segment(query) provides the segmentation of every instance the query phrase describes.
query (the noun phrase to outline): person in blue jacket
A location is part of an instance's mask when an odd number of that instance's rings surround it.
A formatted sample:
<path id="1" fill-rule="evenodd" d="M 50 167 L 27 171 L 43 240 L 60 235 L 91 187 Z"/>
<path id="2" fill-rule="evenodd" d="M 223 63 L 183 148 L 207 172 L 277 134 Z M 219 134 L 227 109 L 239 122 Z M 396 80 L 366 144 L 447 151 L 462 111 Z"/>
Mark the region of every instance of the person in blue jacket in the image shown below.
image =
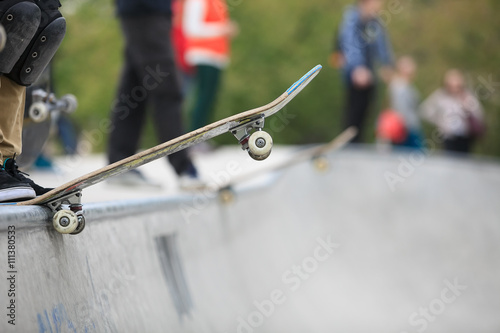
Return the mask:
<path id="1" fill-rule="evenodd" d="M 381 77 L 388 81 L 393 63 L 392 49 L 384 26 L 378 15 L 384 5 L 384 0 L 357 0 L 356 5 L 346 7 L 339 30 L 339 47 L 343 57 L 343 76 L 346 87 L 346 102 L 344 118 L 344 127 L 354 126 L 358 128 L 358 134 L 353 141 L 360 143 L 369 108 L 375 96 L 376 81 L 376 67 L 380 62 L 382 66 Z"/>

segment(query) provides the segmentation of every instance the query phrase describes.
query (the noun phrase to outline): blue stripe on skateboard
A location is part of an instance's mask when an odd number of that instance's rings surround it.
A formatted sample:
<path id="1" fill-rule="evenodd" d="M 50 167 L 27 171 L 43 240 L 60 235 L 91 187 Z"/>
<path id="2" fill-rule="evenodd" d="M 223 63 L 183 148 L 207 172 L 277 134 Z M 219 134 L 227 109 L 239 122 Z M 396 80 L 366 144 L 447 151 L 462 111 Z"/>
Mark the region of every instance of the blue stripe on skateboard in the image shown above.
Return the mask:
<path id="1" fill-rule="evenodd" d="M 4 205 L 8 206 L 6 205 L 17 205 L 17 203 L 15 202 L 11 202 L 13 203 L 0 203 L 0 206 Z"/>
<path id="2" fill-rule="evenodd" d="M 290 94 L 294 92 L 297 88 L 299 86 L 316 72 L 322 69 L 322 67 L 321 65 L 317 65 L 307 73 L 300 79 L 291 86 L 286 92 L 286 93 Z"/>

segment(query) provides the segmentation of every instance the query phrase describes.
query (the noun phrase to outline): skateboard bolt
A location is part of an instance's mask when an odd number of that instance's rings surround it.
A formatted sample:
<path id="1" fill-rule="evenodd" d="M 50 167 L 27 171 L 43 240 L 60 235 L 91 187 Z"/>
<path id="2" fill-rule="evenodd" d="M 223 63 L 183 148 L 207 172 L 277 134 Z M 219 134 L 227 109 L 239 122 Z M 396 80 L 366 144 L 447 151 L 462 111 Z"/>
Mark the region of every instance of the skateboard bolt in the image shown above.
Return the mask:
<path id="1" fill-rule="evenodd" d="M 258 138 L 255 142 L 256 146 L 260 148 L 263 148 L 264 147 L 266 143 L 265 139 L 261 138 Z"/>
<path id="2" fill-rule="evenodd" d="M 68 226 L 70 222 L 69 218 L 65 217 L 63 217 L 59 220 L 59 224 L 64 227 Z"/>

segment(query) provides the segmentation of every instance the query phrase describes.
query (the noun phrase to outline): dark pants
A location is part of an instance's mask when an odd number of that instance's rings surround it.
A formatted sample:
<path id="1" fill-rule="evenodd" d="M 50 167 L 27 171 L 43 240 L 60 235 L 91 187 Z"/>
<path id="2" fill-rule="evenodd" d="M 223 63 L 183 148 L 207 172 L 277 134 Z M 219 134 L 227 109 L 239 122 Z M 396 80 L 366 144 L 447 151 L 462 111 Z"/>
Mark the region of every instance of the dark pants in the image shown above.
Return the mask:
<path id="1" fill-rule="evenodd" d="M 361 134 L 363 131 L 366 119 L 368 115 L 369 108 L 374 96 L 375 88 L 373 85 L 366 88 L 356 88 L 350 82 L 347 86 L 347 97 L 344 118 L 345 129 L 351 126 L 355 126 L 358 130 L 358 133 L 352 141 L 353 142 L 360 142 L 362 138 Z"/>
<path id="2" fill-rule="evenodd" d="M 470 152 L 473 141 L 473 139 L 469 137 L 457 136 L 453 137 L 444 139 L 443 145 L 445 150 L 453 152 L 469 153 Z"/>
<path id="3" fill-rule="evenodd" d="M 141 133 L 144 126 L 147 106 L 151 104 L 154 124 L 159 142 L 164 142 L 184 134 L 181 111 L 182 103 L 182 94 L 175 66 L 170 39 L 170 19 L 164 15 L 130 18 L 120 18 L 122 30 L 125 38 L 125 61 L 116 99 L 113 104 L 111 116 L 111 131 L 109 137 L 108 154 L 109 164 L 135 154 L 139 146 Z M 167 157 L 178 174 L 190 168 L 191 162 L 185 149 Z"/>
<path id="4" fill-rule="evenodd" d="M 208 124 L 210 119 L 210 115 L 215 101 L 219 85 L 221 70 L 217 67 L 206 65 L 198 65 L 196 68 L 196 74 L 195 83 L 196 87 L 195 96 L 196 100 L 191 115 L 191 131 L 202 127 Z"/>

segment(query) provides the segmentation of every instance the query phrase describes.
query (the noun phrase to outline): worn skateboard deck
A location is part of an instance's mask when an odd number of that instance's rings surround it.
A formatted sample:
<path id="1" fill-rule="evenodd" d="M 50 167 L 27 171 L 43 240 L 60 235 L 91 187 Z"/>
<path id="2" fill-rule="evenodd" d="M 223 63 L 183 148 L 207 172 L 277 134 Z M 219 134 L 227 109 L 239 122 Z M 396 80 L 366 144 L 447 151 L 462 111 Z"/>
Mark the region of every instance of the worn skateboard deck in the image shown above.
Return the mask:
<path id="1" fill-rule="evenodd" d="M 306 161 L 313 161 L 318 170 L 324 170 L 328 168 L 328 161 L 323 157 L 329 152 L 341 149 L 353 139 L 357 133 L 357 129 L 354 127 L 349 127 L 329 142 L 321 145 L 301 150 L 292 154 L 279 163 L 271 165 L 267 168 L 256 170 L 237 176 L 225 183 L 219 185 L 215 190 L 219 190 L 219 197 L 224 203 L 232 202 L 234 198 L 233 187 L 239 184 L 247 182 L 264 174 L 267 174 L 281 170 Z"/>
<path id="2" fill-rule="evenodd" d="M 108 178 L 115 176 L 160 158 L 174 153 L 227 132 L 234 134 L 245 149 L 248 149 L 248 134 L 241 139 L 238 135 L 249 130 L 256 130 L 261 133 L 265 118 L 270 116 L 282 109 L 299 93 L 308 85 L 321 70 L 323 66 L 319 65 L 312 69 L 296 82 L 279 97 L 267 105 L 240 113 L 218 121 L 169 141 L 156 146 L 117 162 L 94 171 L 59 186 L 47 193 L 34 199 L 10 204 L 12 205 L 46 205 L 54 211 L 54 225 L 59 232 L 68 233 L 57 228 L 62 216 L 72 218 L 72 216 L 57 213 L 68 213 L 67 209 L 62 210 L 62 205 L 69 205 L 71 211 L 76 212 L 82 216 L 80 199 L 82 190 L 88 187 L 103 181 Z"/>
<path id="3" fill-rule="evenodd" d="M 174 153 L 187 148 L 198 143 L 203 142 L 230 131 L 230 129 L 244 124 L 251 121 L 260 116 L 268 117 L 279 111 L 285 106 L 301 91 L 306 87 L 319 72 L 323 68 L 319 65 L 312 69 L 274 101 L 264 106 L 237 114 L 233 116 L 223 119 L 191 132 L 174 139 L 151 148 L 110 165 L 104 167 L 87 174 L 60 186 L 45 194 L 34 199 L 17 203 L 19 205 L 38 205 L 43 204 L 74 191 L 81 190 L 98 183 L 108 178 L 136 168 L 157 159 Z"/>

